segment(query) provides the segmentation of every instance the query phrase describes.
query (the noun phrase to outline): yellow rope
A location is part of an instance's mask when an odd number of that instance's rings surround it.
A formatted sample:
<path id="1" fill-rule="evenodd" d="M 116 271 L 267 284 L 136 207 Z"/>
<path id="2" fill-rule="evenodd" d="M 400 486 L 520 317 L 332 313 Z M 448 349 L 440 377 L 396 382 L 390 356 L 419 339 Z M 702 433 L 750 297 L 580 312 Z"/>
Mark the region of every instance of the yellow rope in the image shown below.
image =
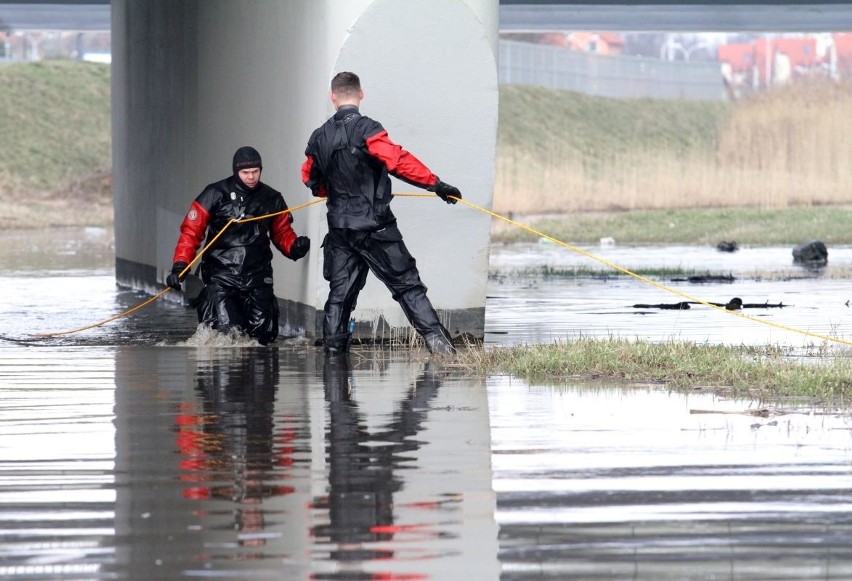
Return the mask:
<path id="1" fill-rule="evenodd" d="M 167 287 L 152 297 L 140 304 L 128 310 L 98 322 L 77 329 L 50 333 L 38 333 L 32 335 L 43 338 L 71 334 L 97 327 L 126 316 L 143 308 L 167 293 L 171 288 Z"/>
<path id="2" fill-rule="evenodd" d="M 744 319 L 796 333 L 824 340 L 848 345 L 852 345 L 852 341 L 811 332 L 767 320 L 756 318 L 737 311 L 727 309 L 692 296 L 647 278 L 586 251 L 548 235 L 528 226 L 515 221 L 461 198 L 455 198 L 460 202 L 472 208 L 513 225 L 526 231 L 599 262 L 607 266 L 658 288 L 686 299 Z M 434 194 L 409 193 L 400 193 L 394 195 L 409 197 L 434 197 Z"/>
<path id="3" fill-rule="evenodd" d="M 707 302 L 652 280 L 579 248 L 550 236 L 531 227 L 520 223 L 463 199 L 450 196 L 467 206 L 508 223 L 605 265 L 665 291 L 694 302 L 740 318 L 826 341 L 852 345 L 852 341 L 803 330 L 775 322 L 757 318 Z M 324 197 L 278 212 L 261 216 L 236 219 L 231 219 L 178 275 L 182 278 L 202 256 L 233 223 L 245 223 L 265 219 L 279 215 L 294 212 L 314 204 L 326 201 Z M 73 330 L 50 333 L 42 333 L 33 335 L 39 337 L 50 337 L 75 333 L 97 327 L 131 314 L 145 307 L 167 293 L 172 287 L 167 287 L 159 293 L 137 306 L 99 322 Z M 396 193 L 395 197 L 425 197 L 434 198 L 436 194 L 416 193 Z"/>
<path id="4" fill-rule="evenodd" d="M 192 267 L 202 256 L 232 224 L 246 223 L 269 218 L 297 211 L 311 205 L 325 201 L 325 198 L 319 198 L 303 204 L 277 212 L 255 217 L 230 219 L 220 231 L 197 253 L 195 257 L 179 274 L 181 280 Z M 39 333 L 32 336 L 45 338 L 76 333 L 97 327 L 131 314 L 147 306 L 163 296 L 172 289 L 167 286 L 156 295 L 136 306 L 123 312 L 93 324 L 71 330 L 48 333 Z"/>

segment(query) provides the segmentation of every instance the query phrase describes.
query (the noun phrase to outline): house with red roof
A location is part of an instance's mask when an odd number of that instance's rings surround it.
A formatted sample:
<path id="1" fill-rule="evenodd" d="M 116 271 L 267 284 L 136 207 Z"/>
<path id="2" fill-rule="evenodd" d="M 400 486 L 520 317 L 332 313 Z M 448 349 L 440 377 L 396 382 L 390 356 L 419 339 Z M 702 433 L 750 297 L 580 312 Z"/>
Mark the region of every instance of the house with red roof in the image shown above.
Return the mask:
<path id="1" fill-rule="evenodd" d="M 731 87 L 749 87 L 753 89 L 787 83 L 799 78 L 824 73 L 826 69 L 828 56 L 819 50 L 817 40 L 813 37 L 777 37 L 767 36 L 750 43 L 721 44 L 717 48 L 717 55 L 726 83 Z"/>
<path id="2" fill-rule="evenodd" d="M 623 54 L 624 46 L 624 41 L 620 35 L 609 32 L 583 32 L 572 32 L 569 37 L 569 48 L 576 51 L 593 53 L 605 55 L 619 55 Z"/>
<path id="3" fill-rule="evenodd" d="M 548 32 L 538 34 L 535 40 L 538 44 L 561 47 L 580 52 L 588 52 L 606 55 L 623 55 L 624 41 L 620 35 L 610 32 L 583 32 L 566 33 L 560 32 Z M 507 38 L 513 37 L 503 35 Z"/>

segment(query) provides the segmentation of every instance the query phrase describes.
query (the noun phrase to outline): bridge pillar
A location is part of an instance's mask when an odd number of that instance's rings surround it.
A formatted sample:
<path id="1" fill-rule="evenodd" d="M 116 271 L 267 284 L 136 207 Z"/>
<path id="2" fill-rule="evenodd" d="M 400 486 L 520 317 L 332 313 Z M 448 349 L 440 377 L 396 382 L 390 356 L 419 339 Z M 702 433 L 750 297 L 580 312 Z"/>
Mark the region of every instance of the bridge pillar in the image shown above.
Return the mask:
<path id="1" fill-rule="evenodd" d="M 498 0 L 318 0 L 302 2 L 211 0 L 112 0 L 113 150 L 115 201 L 116 269 L 117 283 L 151 292 L 160 290 L 169 269 L 180 222 L 194 197 L 209 183 L 230 175 L 232 153 L 241 145 L 254 145 L 265 159 L 262 180 L 283 193 L 290 208 L 312 200 L 299 175 L 307 138 L 333 111 L 328 95 L 329 78 L 343 69 L 360 75 L 366 95 L 361 112 L 382 121 L 393 139 L 414 153 L 444 180 L 460 188 L 466 200 L 490 209 L 492 199 L 498 99 L 496 60 Z M 397 198 L 392 206 L 435 306 L 451 332 L 483 336 L 490 217 L 461 204 L 449 206 L 437 199 Z M 312 238 L 312 249 L 307 259 L 294 263 L 277 254 L 274 263 L 276 293 L 282 305 L 282 322 L 289 333 L 316 336 L 328 287 L 321 274 L 321 242 L 326 231 L 324 203 L 294 213 L 295 230 Z M 401 310 L 384 287 L 371 277 L 354 312 L 360 332 L 389 336 L 408 327 Z M 412 187 L 397 181 L 395 192 L 414 192 Z"/>

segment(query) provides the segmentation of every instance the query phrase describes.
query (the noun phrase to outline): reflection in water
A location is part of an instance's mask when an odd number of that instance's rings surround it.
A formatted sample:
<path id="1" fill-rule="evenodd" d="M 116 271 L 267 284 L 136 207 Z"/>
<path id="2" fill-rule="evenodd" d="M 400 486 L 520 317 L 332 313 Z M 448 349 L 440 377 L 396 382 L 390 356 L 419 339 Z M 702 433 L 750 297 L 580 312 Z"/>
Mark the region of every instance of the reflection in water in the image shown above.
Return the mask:
<path id="1" fill-rule="evenodd" d="M 329 478 L 328 495 L 313 499 L 315 508 L 328 510 L 329 523 L 313 526 L 312 533 L 318 540 L 330 542 L 338 546 L 329 553 L 332 560 L 355 561 L 393 558 L 392 551 L 364 548 L 366 543 L 393 538 L 384 531 L 393 530 L 393 506 L 392 493 L 400 488 L 400 482 L 394 475 L 391 457 L 386 453 L 388 445 L 370 446 L 371 437 L 359 413 L 358 405 L 353 396 L 348 357 L 334 357 L 326 360 L 323 373 L 325 395 L 329 411 L 326 433 L 326 450 Z"/>
<path id="2" fill-rule="evenodd" d="M 305 409 L 305 381 L 283 387 L 280 380 L 281 367 L 288 364 L 294 354 L 261 348 L 206 349 L 127 347 L 117 353 L 116 391 L 117 571 L 138 578 L 220 575 L 271 577 L 283 571 L 275 559 L 288 558 L 294 562 L 283 569 L 297 579 L 308 569 L 307 563 L 296 558 L 300 543 L 290 541 L 299 528 L 299 517 L 289 519 L 282 516 L 299 501 L 287 500 L 295 495 L 295 481 L 307 478 L 292 459 L 298 450 L 309 448 L 309 417 Z M 301 418 L 295 425 L 287 421 L 292 417 Z"/>
<path id="3" fill-rule="evenodd" d="M 222 361 L 199 361 L 196 374 L 197 390 L 202 402 L 202 413 L 193 413 L 191 408 L 177 415 L 177 442 L 181 457 L 181 481 L 192 484 L 183 490 L 184 497 L 194 499 L 219 499 L 232 501 L 234 505 L 234 530 L 238 531 L 238 545 L 245 547 L 258 547 L 267 544 L 263 534 L 266 520 L 263 510 L 264 499 L 294 492 L 293 486 L 286 484 L 289 469 L 293 463 L 295 429 L 286 426 L 286 417 L 279 418 L 285 425 L 277 434 L 274 429 L 275 397 L 279 375 L 278 351 L 257 348 L 249 357 L 239 356 L 224 366 Z M 249 557 L 244 552 L 240 558 Z"/>
<path id="4" fill-rule="evenodd" d="M 852 579 L 852 445 L 849 415 L 794 408 L 766 417 L 742 413 L 755 403 L 621 386 L 531 387 L 513 378 L 461 377 L 402 356 L 365 350 L 333 363 L 304 343 L 283 341 L 274 348 L 210 347 L 185 342 L 195 326 L 194 312 L 163 301 L 136 316 L 90 332 L 31 345 L 0 339 L 0 578 L 31 579 L 422 579 L 786 579 Z M 781 338 L 753 335 L 737 320 L 703 310 L 636 315 L 629 304 L 672 300 L 626 281 L 490 280 L 486 327 L 500 343 L 548 341 L 577 334 L 769 343 Z M 0 273 L 2 333 L 13 335 L 78 326 L 137 304 L 140 297 L 116 290 L 109 269 L 38 273 L 35 266 Z M 749 282 L 685 289 L 709 298 L 736 296 L 795 305 L 766 315 L 776 321 L 823 331 L 831 323 L 846 337 L 848 285 L 844 280 Z M 637 248 L 633 254 L 645 261 L 653 254 Z"/>
<path id="5" fill-rule="evenodd" d="M 352 562 L 395 558 L 394 549 L 377 545 L 377 541 L 392 541 L 398 528 L 394 524 L 394 507 L 393 494 L 402 488 L 402 481 L 394 472 L 415 460 L 411 455 L 422 445 L 415 437 L 427 415 L 431 401 L 435 398 L 440 383 L 434 370 L 428 365 L 399 403 L 389 422 L 378 430 L 371 433 L 360 410 L 354 393 L 349 358 L 343 356 L 326 358 L 323 370 L 324 386 L 329 412 L 326 434 L 326 450 L 329 469 L 328 495 L 314 499 L 314 507 L 328 510 L 329 522 L 313 527 L 312 535 L 331 544 L 330 560 Z M 377 578 L 356 576 L 352 570 L 341 574 L 327 574 L 315 578 L 332 579 Z M 425 574 L 409 573 L 407 579 L 427 578 Z M 431 534 L 435 532 L 422 529 L 420 534 Z"/>
<path id="6" fill-rule="evenodd" d="M 498 578 L 494 497 L 491 490 L 490 439 L 484 405 L 484 389 L 472 390 L 469 382 L 453 378 L 429 362 L 403 365 L 380 357 L 366 358 L 362 351 L 344 357 L 323 358 L 322 371 L 326 416 L 324 431 L 327 480 L 312 498 L 314 524 L 311 528 L 314 561 L 327 566 L 315 567 L 312 578 L 324 580 Z"/>
<path id="7" fill-rule="evenodd" d="M 440 372 L 418 362 L 360 358 L 359 366 L 326 366 L 322 352 L 284 344 L 281 348 L 243 347 L 225 348 L 121 347 L 116 354 L 115 537 L 103 541 L 115 549 L 115 560 L 100 569 L 125 578 L 227 577 L 304 579 L 445 578 L 445 571 L 472 568 L 494 572 L 498 569 L 493 493 L 490 488 L 489 432 L 483 390 L 464 389 L 468 382 L 453 380 L 461 388 L 438 394 Z M 459 439 L 470 443 L 453 459 L 438 462 Z"/>
<path id="8" fill-rule="evenodd" d="M 852 579 L 852 497 L 849 486 L 852 451 L 849 417 L 793 407 L 781 415 L 748 415 L 749 402 L 620 386 L 530 387 L 512 378 L 489 378 L 488 385 L 416 362 L 357 356 L 356 364 L 329 364 L 322 355 L 305 349 L 145 347 L 28 348 L 0 347 L 0 519 L 0 577 L 30 579 L 174 579 L 187 577 L 249 579 L 689 579 Z"/>
<path id="9" fill-rule="evenodd" d="M 750 413 L 749 402 L 721 399 L 705 394 L 672 394 L 663 389 L 609 385 L 524 388 L 520 383 L 494 377 L 489 386 L 493 427 L 494 486 L 497 491 L 501 541 L 502 580 L 560 579 L 739 580 L 852 579 L 852 490 L 850 486 L 852 447 L 849 417 L 806 408 L 767 408 L 775 413 Z"/>

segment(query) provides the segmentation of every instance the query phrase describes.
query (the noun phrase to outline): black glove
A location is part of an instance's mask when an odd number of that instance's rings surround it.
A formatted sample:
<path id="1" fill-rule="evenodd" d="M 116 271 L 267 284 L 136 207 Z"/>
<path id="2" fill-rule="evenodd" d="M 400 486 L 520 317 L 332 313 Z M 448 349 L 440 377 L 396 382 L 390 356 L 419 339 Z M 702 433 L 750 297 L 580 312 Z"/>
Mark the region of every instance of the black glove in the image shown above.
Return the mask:
<path id="1" fill-rule="evenodd" d="M 305 256 L 308 252 L 310 248 L 310 239 L 305 236 L 297 237 L 293 243 L 290 250 L 290 258 L 295 261 Z"/>
<path id="2" fill-rule="evenodd" d="M 180 275 L 188 265 L 183 262 L 176 262 L 173 266 L 170 274 L 167 276 L 166 281 L 167 286 L 179 291 L 181 290 L 181 283 L 185 275 L 182 278 Z"/>
<path id="3" fill-rule="evenodd" d="M 430 189 L 434 188 L 435 193 L 448 204 L 456 204 L 458 199 L 463 198 L 459 190 L 459 189 L 444 182 L 439 179 L 435 185 Z M 448 197 L 453 196 L 454 198 Z"/>

